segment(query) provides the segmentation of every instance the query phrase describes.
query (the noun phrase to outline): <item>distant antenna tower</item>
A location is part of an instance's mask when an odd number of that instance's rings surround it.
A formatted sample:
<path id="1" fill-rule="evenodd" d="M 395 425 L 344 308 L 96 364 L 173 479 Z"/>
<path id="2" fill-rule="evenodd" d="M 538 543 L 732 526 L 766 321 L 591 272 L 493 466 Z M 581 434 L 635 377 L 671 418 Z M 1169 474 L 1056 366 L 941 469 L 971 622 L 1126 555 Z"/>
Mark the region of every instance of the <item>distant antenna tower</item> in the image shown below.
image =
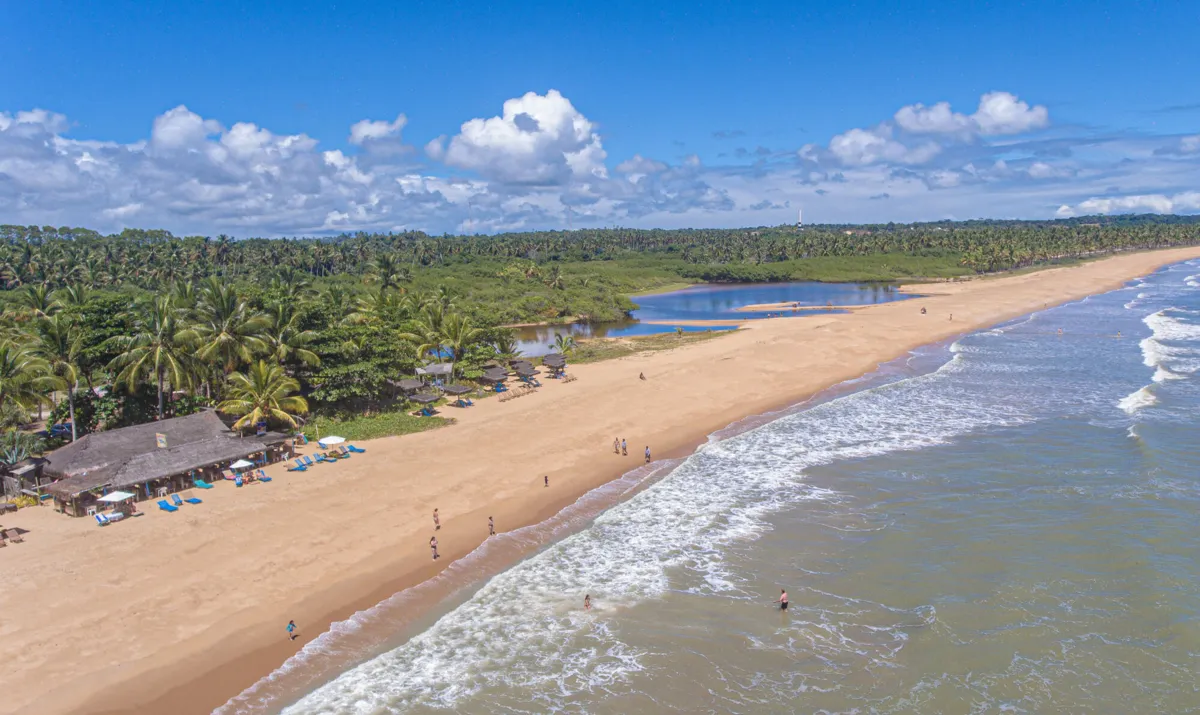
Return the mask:
<path id="1" fill-rule="evenodd" d="M 796 226 L 799 230 L 803 228 L 802 213 L 802 209 L 798 209 L 797 221 Z"/>

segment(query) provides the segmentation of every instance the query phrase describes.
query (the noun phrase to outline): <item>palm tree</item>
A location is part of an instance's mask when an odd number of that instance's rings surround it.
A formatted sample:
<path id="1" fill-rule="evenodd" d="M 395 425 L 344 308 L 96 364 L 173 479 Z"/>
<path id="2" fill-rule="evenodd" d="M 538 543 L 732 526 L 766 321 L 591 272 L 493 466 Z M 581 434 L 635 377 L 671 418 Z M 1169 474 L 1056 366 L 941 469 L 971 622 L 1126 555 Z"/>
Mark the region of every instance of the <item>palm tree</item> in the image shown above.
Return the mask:
<path id="1" fill-rule="evenodd" d="M 216 409 L 227 414 L 242 416 L 232 427 L 239 430 L 248 425 L 254 425 L 262 421 L 282 423 L 294 429 L 298 426 L 294 416 L 309 412 L 305 398 L 291 394 L 300 390 L 298 381 L 288 376 L 279 365 L 263 360 L 259 360 L 252 364 L 246 373 L 236 372 L 229 375 L 227 397 Z"/>
<path id="2" fill-rule="evenodd" d="M 554 343 L 549 345 L 548 347 L 564 355 L 575 350 L 579 346 L 573 336 L 556 333 Z"/>
<path id="3" fill-rule="evenodd" d="M 504 360 L 512 359 L 520 356 L 521 352 L 518 341 L 510 335 L 504 335 L 493 340 L 492 347 L 495 351 L 498 357 Z"/>
<path id="4" fill-rule="evenodd" d="M 265 337 L 270 354 L 281 364 L 285 365 L 294 358 L 307 365 L 315 366 L 320 364 L 320 358 L 306 347 L 319 336 L 313 330 L 302 330 L 299 326 L 300 315 L 292 302 L 280 302 L 273 305 L 270 314 L 271 324 L 266 333 Z"/>
<path id="5" fill-rule="evenodd" d="M 561 270 L 557 265 L 554 265 L 546 275 L 543 282 L 552 289 L 561 290 L 565 288 L 566 282 Z"/>
<path id="6" fill-rule="evenodd" d="M 478 340 L 483 331 L 472 324 L 470 319 L 458 313 L 453 313 L 444 320 L 441 331 L 443 344 L 448 348 L 451 354 L 451 359 L 456 363 L 462 360 L 468 348 Z"/>
<path id="7" fill-rule="evenodd" d="M 157 390 L 157 414 L 160 421 L 164 416 L 164 381 L 169 378 L 171 385 L 177 389 L 188 382 L 189 373 L 187 369 L 189 358 L 181 324 L 181 313 L 168 297 L 162 296 L 143 306 L 135 317 L 133 334 L 110 338 L 111 345 L 122 352 L 107 366 L 111 370 L 119 370 L 116 381 L 125 383 L 132 392 L 141 381 L 153 377 Z"/>
<path id="8" fill-rule="evenodd" d="M 370 280 L 378 283 L 381 291 L 391 288 L 398 288 L 400 283 L 411 281 L 411 273 L 408 268 L 404 267 L 401 262 L 395 254 L 384 253 L 378 255 L 370 265 L 368 276 Z"/>
<path id="9" fill-rule="evenodd" d="M 410 332 L 399 333 L 397 337 L 415 344 L 418 357 L 422 358 L 428 355 L 434 355 L 440 363 L 442 358 L 441 351 L 443 343 L 443 335 L 439 327 L 432 326 L 429 315 L 425 315 L 415 321 L 413 328 Z"/>
<path id="10" fill-rule="evenodd" d="M 266 315 L 253 310 L 238 295 L 233 287 L 212 278 L 203 285 L 194 313 L 196 322 L 180 334 L 181 339 L 196 345 L 195 355 L 202 360 L 219 364 L 225 374 L 229 374 L 241 364 L 251 362 L 256 354 L 266 352 L 267 344 L 263 337 L 270 325 L 270 320 Z"/>
<path id="11" fill-rule="evenodd" d="M 35 325 L 35 330 L 40 343 L 38 351 L 41 357 L 46 361 L 52 375 L 59 377 L 64 383 L 66 391 L 71 425 L 72 441 L 77 440 L 77 433 L 74 404 L 74 393 L 78 386 L 79 371 L 78 362 L 82 347 L 82 332 L 74 322 L 60 313 L 48 318 L 41 318 Z"/>
<path id="12" fill-rule="evenodd" d="M 64 310 L 72 311 L 81 309 L 87 302 L 90 298 L 90 292 L 85 284 L 79 283 L 66 286 L 52 293 L 53 304 Z"/>
<path id="13" fill-rule="evenodd" d="M 0 343 L 0 407 L 11 405 L 26 410 L 46 402 L 48 393 L 62 386 L 62 381 L 50 373 L 49 365 L 28 348 L 6 340 Z"/>
<path id="14" fill-rule="evenodd" d="M 52 298 L 50 291 L 46 284 L 26 286 L 24 290 L 17 293 L 15 303 L 23 309 L 26 314 L 36 317 L 44 317 L 57 312 L 58 306 Z"/>

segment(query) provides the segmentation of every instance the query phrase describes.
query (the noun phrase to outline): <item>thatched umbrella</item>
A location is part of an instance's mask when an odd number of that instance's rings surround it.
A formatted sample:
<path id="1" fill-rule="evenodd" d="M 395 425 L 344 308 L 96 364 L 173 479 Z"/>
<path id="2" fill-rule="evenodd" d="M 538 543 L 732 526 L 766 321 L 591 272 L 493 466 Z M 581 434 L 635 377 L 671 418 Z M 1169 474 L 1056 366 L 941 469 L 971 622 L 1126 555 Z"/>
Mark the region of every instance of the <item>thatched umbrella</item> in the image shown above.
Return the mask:
<path id="1" fill-rule="evenodd" d="M 453 395 L 463 395 L 469 393 L 472 389 L 471 387 L 464 385 L 449 385 L 443 388 L 444 392 Z"/>

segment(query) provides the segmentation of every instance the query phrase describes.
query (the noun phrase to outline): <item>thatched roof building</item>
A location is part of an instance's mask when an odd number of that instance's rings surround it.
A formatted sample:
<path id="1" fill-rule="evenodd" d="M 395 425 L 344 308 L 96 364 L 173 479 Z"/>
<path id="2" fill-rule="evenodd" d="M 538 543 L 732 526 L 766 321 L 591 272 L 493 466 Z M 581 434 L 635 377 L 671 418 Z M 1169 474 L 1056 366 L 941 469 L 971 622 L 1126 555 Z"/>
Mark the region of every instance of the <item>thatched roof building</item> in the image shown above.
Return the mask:
<path id="1" fill-rule="evenodd" d="M 285 435 L 273 433 L 257 437 L 241 437 L 229 430 L 214 411 L 206 410 L 196 414 L 87 435 L 47 455 L 42 473 L 60 480 L 45 489 L 59 499 L 71 499 L 84 492 L 106 486 L 128 488 L 261 453 L 287 439 Z M 159 446 L 159 434 L 165 437 L 165 446 Z"/>

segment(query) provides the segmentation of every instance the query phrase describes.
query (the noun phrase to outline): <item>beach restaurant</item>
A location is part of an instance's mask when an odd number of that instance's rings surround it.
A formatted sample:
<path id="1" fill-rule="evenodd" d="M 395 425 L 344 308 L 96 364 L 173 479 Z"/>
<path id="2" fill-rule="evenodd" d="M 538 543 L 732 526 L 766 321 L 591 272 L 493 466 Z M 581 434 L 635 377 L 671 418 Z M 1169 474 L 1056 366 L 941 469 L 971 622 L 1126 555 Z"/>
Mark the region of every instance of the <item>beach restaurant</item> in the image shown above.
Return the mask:
<path id="1" fill-rule="evenodd" d="M 236 460 L 247 459 L 256 464 L 267 464 L 288 457 L 290 439 L 287 435 L 269 432 L 255 436 L 242 436 L 230 431 L 214 410 L 204 410 L 196 414 L 86 435 L 46 456 L 42 469 L 44 474 L 58 480 L 43 489 L 53 497 L 55 509 L 71 516 L 85 516 L 97 509 L 99 499 L 106 490 L 118 489 L 134 493 L 138 501 L 159 497 L 194 486 L 194 479 L 219 478 L 223 469 Z"/>

